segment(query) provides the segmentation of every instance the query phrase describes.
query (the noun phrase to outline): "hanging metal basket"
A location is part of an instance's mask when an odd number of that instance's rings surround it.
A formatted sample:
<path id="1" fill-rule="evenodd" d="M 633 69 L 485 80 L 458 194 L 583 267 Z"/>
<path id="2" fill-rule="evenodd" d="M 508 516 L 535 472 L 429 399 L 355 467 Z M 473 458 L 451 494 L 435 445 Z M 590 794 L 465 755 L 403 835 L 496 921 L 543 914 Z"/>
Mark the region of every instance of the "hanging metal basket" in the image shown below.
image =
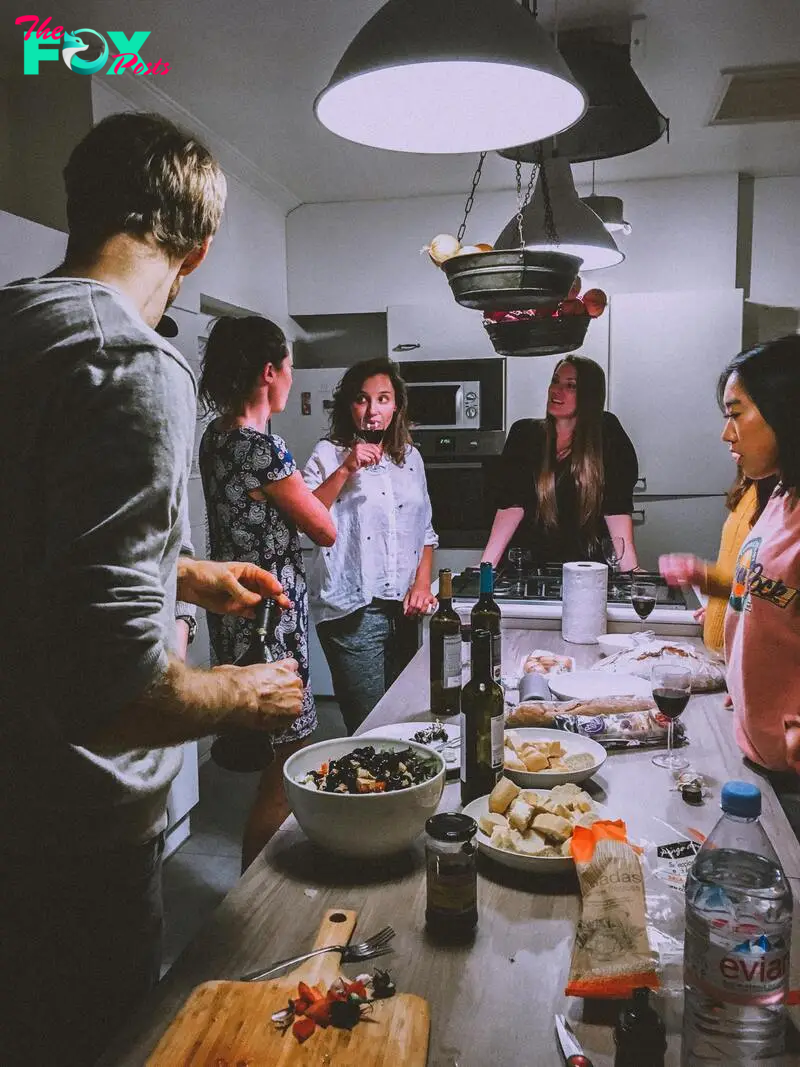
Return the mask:
<path id="1" fill-rule="evenodd" d="M 500 355 L 511 356 L 546 356 L 569 353 L 577 349 L 583 344 L 590 320 L 588 315 L 521 319 L 514 321 L 484 322 L 484 326 L 496 352 Z"/>
<path id="2" fill-rule="evenodd" d="M 482 310 L 522 310 L 548 305 L 556 305 L 566 298 L 583 261 L 578 257 L 556 252 L 517 250 L 497 250 L 489 252 L 472 253 L 455 256 L 441 264 L 456 301 L 467 308 Z"/>

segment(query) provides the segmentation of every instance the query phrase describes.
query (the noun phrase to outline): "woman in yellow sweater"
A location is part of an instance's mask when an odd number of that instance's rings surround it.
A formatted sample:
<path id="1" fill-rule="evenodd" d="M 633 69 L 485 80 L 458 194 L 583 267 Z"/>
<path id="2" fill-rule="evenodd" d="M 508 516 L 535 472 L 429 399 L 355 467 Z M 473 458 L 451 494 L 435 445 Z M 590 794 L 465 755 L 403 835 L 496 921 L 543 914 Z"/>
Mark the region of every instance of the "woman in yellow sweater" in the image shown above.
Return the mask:
<path id="1" fill-rule="evenodd" d="M 767 478 L 754 482 L 740 472 L 728 495 L 726 504 L 730 512 L 723 526 L 717 561 L 712 564 L 693 555 L 676 554 L 659 557 L 659 568 L 669 585 L 696 586 L 709 598 L 705 609 L 703 636 L 706 647 L 713 652 L 722 652 L 724 645 L 724 618 L 732 586 L 735 566 L 739 551 L 746 537 L 760 515 L 776 484 L 776 478 Z"/>

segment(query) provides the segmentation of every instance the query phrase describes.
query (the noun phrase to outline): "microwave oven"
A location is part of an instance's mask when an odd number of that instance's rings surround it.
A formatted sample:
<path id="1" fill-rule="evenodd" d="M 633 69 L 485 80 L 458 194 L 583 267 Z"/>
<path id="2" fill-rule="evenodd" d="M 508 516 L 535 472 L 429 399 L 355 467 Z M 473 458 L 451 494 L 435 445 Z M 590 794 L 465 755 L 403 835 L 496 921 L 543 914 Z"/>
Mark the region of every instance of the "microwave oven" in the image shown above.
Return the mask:
<path id="1" fill-rule="evenodd" d="M 435 382 L 407 382 L 409 420 L 414 429 L 448 430 L 463 429 L 479 429 L 481 424 L 480 415 L 481 390 L 479 381 L 439 381 Z"/>

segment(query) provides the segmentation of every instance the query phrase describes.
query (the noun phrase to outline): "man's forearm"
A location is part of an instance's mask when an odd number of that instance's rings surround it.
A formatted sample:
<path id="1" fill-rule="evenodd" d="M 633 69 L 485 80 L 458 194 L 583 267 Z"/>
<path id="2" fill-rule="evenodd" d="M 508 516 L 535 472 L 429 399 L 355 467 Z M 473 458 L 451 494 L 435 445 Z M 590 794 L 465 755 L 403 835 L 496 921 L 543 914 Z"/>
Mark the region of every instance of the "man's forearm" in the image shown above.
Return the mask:
<path id="1" fill-rule="evenodd" d="M 237 684 L 235 670 L 212 671 L 189 668 L 171 654 L 167 669 L 138 699 L 121 710 L 115 718 L 85 741 L 87 746 L 97 751 L 110 753 L 126 751 L 138 747 L 158 747 L 174 745 L 216 733 L 222 722 L 231 719 L 231 709 L 240 706 L 243 699 L 241 686 Z"/>

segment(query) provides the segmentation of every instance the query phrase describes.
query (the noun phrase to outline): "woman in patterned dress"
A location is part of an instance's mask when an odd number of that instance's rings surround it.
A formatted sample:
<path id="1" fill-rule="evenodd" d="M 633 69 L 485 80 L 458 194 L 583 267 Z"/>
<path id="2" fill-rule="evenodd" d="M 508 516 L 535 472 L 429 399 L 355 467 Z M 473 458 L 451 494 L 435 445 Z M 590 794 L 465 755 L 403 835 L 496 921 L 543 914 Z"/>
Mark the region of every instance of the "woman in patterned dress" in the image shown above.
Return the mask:
<path id="1" fill-rule="evenodd" d="M 207 426 L 200 443 L 200 467 L 208 517 L 209 557 L 216 560 L 236 559 L 254 562 L 277 576 L 293 606 L 282 613 L 274 634 L 275 655 L 288 654 L 296 659 L 305 688 L 303 710 L 290 728 L 272 736 L 276 757 L 263 768 L 257 794 L 245 828 L 243 846 L 243 870 L 249 865 L 289 813 L 282 782 L 283 762 L 306 742 L 318 722 L 309 680 L 308 640 L 308 597 L 298 532 L 306 533 L 316 544 L 331 546 L 337 533 L 328 509 L 307 488 L 283 439 L 265 431 L 270 416 L 284 409 L 292 383 L 292 356 L 281 328 L 262 316 L 219 319 L 212 328 L 204 355 L 199 394 L 208 411 L 217 411 L 218 417 Z M 231 663 L 244 653 L 249 643 L 251 625 L 247 619 L 207 614 L 213 657 L 217 663 Z"/>

